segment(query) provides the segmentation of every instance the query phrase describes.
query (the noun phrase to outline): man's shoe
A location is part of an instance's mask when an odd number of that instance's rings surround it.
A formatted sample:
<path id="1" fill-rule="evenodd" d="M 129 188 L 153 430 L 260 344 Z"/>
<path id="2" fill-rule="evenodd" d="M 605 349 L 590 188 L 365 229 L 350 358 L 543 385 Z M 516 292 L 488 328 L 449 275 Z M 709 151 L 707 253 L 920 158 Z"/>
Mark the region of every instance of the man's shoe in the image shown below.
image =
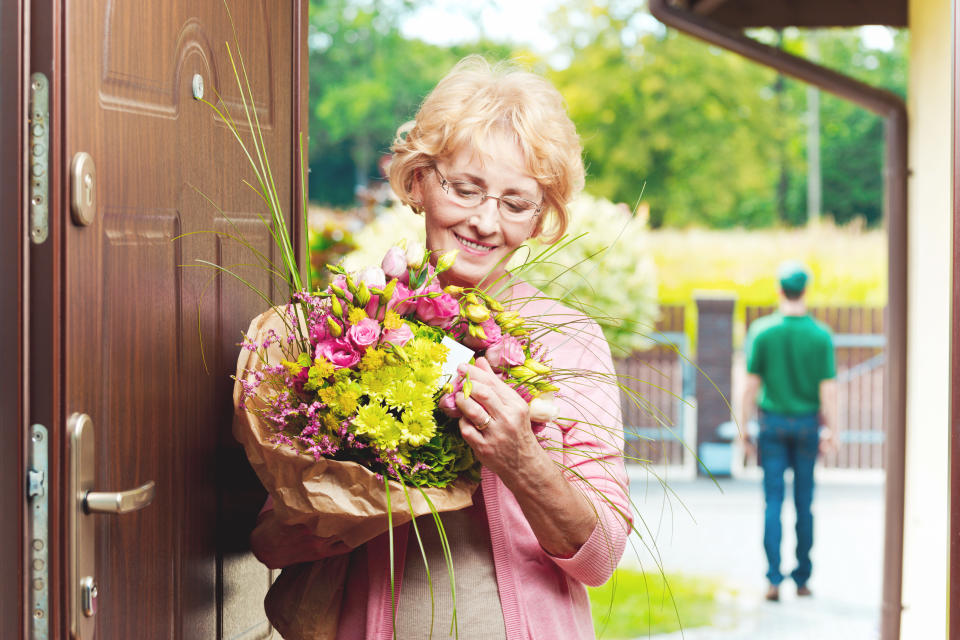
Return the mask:
<path id="1" fill-rule="evenodd" d="M 801 597 L 807 597 L 812 596 L 812 591 L 805 585 L 797 587 L 797 595 Z"/>
<path id="2" fill-rule="evenodd" d="M 779 586 L 770 584 L 764 598 L 768 601 L 776 602 L 779 601 Z"/>

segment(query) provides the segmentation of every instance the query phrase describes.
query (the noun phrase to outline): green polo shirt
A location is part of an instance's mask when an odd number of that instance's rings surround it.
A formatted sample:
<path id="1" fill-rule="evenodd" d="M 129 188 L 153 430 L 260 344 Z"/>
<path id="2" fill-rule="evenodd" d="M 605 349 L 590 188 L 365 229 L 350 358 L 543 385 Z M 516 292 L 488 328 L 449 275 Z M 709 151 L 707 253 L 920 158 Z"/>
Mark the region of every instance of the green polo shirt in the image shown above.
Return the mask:
<path id="1" fill-rule="evenodd" d="M 824 324 L 808 315 L 798 316 L 786 316 L 778 312 L 755 320 L 751 325 L 746 338 L 747 371 L 760 377 L 763 383 L 759 403 L 760 408 L 766 411 L 790 415 L 801 415 L 815 413 L 820 410 L 819 385 L 824 380 L 834 378 L 836 374 L 833 340 L 830 329 Z"/>

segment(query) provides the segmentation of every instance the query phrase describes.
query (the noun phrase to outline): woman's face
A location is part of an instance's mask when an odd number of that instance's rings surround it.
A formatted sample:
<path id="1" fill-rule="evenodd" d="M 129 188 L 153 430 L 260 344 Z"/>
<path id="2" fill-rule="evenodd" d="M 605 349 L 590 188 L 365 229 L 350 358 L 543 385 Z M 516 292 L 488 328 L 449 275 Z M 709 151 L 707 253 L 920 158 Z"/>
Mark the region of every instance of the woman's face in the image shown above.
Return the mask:
<path id="1" fill-rule="evenodd" d="M 524 220 L 509 219 L 500 214 L 500 202 L 493 198 L 484 199 L 477 207 L 466 207 L 454 202 L 441 186 L 441 175 L 449 182 L 467 182 L 476 185 L 491 196 L 513 195 L 537 203 L 542 202 L 543 194 L 536 180 L 525 172 L 522 152 L 518 143 L 507 134 L 493 134 L 483 155 L 473 148 L 463 148 L 446 158 L 436 160 L 436 170 L 425 170 L 414 182 L 412 195 L 423 203 L 427 248 L 440 254 L 459 249 L 453 268 L 440 275 L 441 283 L 470 287 L 491 283 L 503 275 L 510 253 L 530 237 L 537 224 L 537 216 L 532 213 Z"/>

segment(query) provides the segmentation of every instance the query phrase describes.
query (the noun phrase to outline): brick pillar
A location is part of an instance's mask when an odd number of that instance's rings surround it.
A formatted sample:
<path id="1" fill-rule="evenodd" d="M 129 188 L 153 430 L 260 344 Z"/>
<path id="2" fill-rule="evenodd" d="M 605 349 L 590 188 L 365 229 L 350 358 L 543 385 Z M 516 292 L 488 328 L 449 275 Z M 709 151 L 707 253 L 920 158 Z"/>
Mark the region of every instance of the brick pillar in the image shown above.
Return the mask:
<path id="1" fill-rule="evenodd" d="M 732 419 L 728 403 L 732 405 L 731 390 L 733 347 L 733 313 L 736 298 L 731 293 L 699 293 L 694 297 L 697 308 L 697 331 L 696 362 L 702 373 L 697 374 L 696 383 L 697 429 L 697 453 L 710 468 L 714 475 L 729 475 L 729 462 L 724 464 L 725 449 L 714 443 L 729 443 L 717 435 L 717 427 Z M 722 459 L 714 464 L 707 460 L 717 455 Z M 698 475 L 707 475 L 702 464 L 698 468 Z"/>

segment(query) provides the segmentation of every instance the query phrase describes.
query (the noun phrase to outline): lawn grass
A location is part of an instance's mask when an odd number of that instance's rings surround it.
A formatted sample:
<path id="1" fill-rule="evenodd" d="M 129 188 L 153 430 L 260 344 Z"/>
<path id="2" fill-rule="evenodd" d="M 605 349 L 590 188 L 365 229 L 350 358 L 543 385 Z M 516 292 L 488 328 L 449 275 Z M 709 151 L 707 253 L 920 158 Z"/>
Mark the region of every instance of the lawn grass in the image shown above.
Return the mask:
<path id="1" fill-rule="evenodd" d="M 719 586 L 714 580 L 673 574 L 664 575 L 627 569 L 618 569 L 611 580 L 602 587 L 589 589 L 595 629 L 600 640 L 621 640 L 641 638 L 654 634 L 666 633 L 710 624 L 716 607 L 714 595 Z"/>

